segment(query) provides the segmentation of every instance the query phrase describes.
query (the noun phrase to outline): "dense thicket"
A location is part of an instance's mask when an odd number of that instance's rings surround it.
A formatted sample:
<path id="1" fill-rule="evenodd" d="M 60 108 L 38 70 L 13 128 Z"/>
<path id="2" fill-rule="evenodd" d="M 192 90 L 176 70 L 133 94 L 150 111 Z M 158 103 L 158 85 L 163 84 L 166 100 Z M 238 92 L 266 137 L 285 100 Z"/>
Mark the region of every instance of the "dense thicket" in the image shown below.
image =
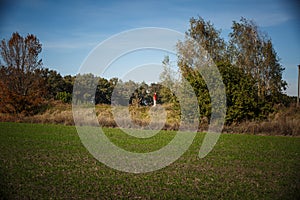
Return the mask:
<path id="1" fill-rule="evenodd" d="M 241 120 L 266 118 L 272 112 L 275 104 L 286 103 L 286 96 L 282 93 L 286 88 L 286 83 L 282 78 L 282 73 L 284 69 L 280 63 L 277 55 L 270 38 L 265 34 L 260 31 L 258 27 L 253 21 L 243 18 L 238 22 L 233 21 L 232 31 L 229 35 L 229 40 L 227 44 L 220 36 L 221 31 L 216 29 L 211 22 L 206 22 L 200 16 L 198 19 L 192 18 L 190 21 L 190 28 L 186 33 L 187 36 L 185 41 L 181 41 L 177 44 L 178 52 L 178 67 L 183 77 L 187 79 L 194 89 L 198 99 L 199 108 L 201 116 L 209 119 L 211 114 L 211 103 L 209 91 L 205 81 L 199 72 L 199 69 L 205 70 L 206 66 L 215 63 L 221 74 L 226 88 L 227 106 L 227 112 L 226 121 L 229 123 L 243 121 Z M 210 60 L 215 62 L 208 62 Z"/>

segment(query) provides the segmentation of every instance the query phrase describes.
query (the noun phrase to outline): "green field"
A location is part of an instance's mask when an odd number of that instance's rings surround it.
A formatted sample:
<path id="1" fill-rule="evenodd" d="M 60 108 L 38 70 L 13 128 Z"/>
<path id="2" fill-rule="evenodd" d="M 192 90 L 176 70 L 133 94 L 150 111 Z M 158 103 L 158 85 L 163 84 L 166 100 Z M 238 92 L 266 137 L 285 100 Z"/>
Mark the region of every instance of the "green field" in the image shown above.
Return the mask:
<path id="1" fill-rule="evenodd" d="M 157 171 L 143 174 L 134 174 L 117 171 L 108 167 L 94 159 L 82 145 L 74 127 L 69 126 L 13 123 L 0 123 L 0 193 L 1 199 L 64 199 L 77 198 L 120 199 L 299 199 L 300 195 L 300 137 L 237 135 L 223 134 L 214 149 L 208 156 L 202 159 L 198 159 L 198 153 L 201 142 L 205 134 L 199 133 L 188 151 L 178 160 L 169 166 Z M 135 139 L 127 136 L 118 129 L 107 129 L 105 131 L 112 141 L 123 148 L 132 151 L 145 152 L 159 149 L 170 141 L 175 133 L 165 131 L 149 139 Z"/>

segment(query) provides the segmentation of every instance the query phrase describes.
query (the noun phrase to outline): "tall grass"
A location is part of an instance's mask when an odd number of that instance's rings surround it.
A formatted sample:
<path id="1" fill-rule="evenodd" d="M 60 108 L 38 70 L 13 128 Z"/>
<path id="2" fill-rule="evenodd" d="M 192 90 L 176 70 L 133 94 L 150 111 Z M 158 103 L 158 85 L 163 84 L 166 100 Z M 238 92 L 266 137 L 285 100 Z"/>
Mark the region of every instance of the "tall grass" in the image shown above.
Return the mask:
<path id="1" fill-rule="evenodd" d="M 278 111 L 269 116 L 268 119 L 261 121 L 249 121 L 243 122 L 239 124 L 234 125 L 225 127 L 225 131 L 231 133 L 239 133 L 258 134 L 277 135 L 300 136 L 300 108 L 294 104 L 289 107 L 282 107 L 278 108 Z"/>
<path id="2" fill-rule="evenodd" d="M 247 121 L 230 125 L 224 127 L 223 132 L 228 133 L 266 134 L 267 135 L 281 135 L 300 136 L 300 108 L 295 105 L 291 105 L 290 107 L 278 107 L 276 112 L 270 115 L 268 119 L 260 121 Z M 100 126 L 107 127 L 117 127 L 118 125 L 124 128 L 132 128 L 143 127 L 146 129 L 149 124 L 151 119 L 149 114 L 151 107 L 131 106 L 123 108 L 129 110 L 130 117 L 123 115 L 125 116 L 118 121 L 122 122 L 117 125 L 115 121 L 112 111 L 113 108 L 109 105 L 104 104 L 95 106 L 95 113 Z M 71 105 L 56 101 L 51 103 L 50 108 L 43 113 L 32 116 L 14 115 L 4 114 L 0 113 L 0 121 L 5 122 L 21 122 L 34 123 L 53 124 L 74 125 L 73 113 L 72 112 Z M 173 109 L 172 104 L 164 104 L 163 107 L 166 113 L 167 118 L 162 129 L 167 130 L 178 130 L 180 123 L 180 110 Z M 198 129 L 200 131 L 206 131 L 209 123 L 207 119 L 202 119 Z M 81 115 L 83 121 L 86 116 L 86 114 Z M 158 123 L 156 127 L 160 127 Z M 134 123 L 130 123 L 131 120 Z"/>

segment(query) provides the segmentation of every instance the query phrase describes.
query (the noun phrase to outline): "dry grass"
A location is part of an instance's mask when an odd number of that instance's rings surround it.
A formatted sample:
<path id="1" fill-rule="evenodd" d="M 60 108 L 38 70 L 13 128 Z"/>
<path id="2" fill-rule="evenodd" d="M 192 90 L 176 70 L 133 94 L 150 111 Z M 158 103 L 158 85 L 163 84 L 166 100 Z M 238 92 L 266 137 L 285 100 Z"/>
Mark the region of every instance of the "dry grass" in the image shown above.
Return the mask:
<path id="1" fill-rule="evenodd" d="M 51 102 L 50 108 L 43 113 L 32 116 L 16 115 L 4 114 L 0 113 L 0 122 L 20 122 L 35 123 L 52 124 L 75 125 L 73 117 L 72 108 L 70 104 L 65 104 L 58 101 L 53 101 L 55 102 Z M 134 128 L 141 127 L 146 129 L 150 123 L 151 119 L 149 113 L 151 107 L 142 107 L 130 106 L 129 109 L 126 107 L 122 108 L 121 112 L 124 112 L 118 114 L 124 117 L 119 119 L 119 125 L 124 128 Z M 97 118 L 100 125 L 104 127 L 117 127 L 117 124 L 114 118 L 112 107 L 109 105 L 104 104 L 102 105 L 96 105 L 95 108 Z M 180 120 L 180 115 L 175 112 L 170 105 L 166 105 L 164 108 L 166 112 L 167 118 L 166 122 L 163 128 L 165 130 L 177 130 L 179 126 Z M 86 124 L 87 120 L 90 116 L 90 113 L 85 113 L 87 111 L 81 110 L 77 121 L 81 121 Z M 152 123 L 152 128 L 159 127 L 160 123 Z M 125 114 L 125 110 L 129 110 L 130 117 Z M 91 122 L 91 125 L 98 125 Z"/>
<path id="2" fill-rule="evenodd" d="M 256 134 L 277 135 L 300 136 L 300 108 L 295 105 L 291 105 L 291 106 L 287 108 L 283 107 L 279 107 L 277 108 L 278 112 L 271 114 L 267 120 L 259 121 L 248 121 L 238 124 L 232 125 L 228 127 L 225 127 L 225 132 L 232 133 L 241 133 Z"/>
<path id="3" fill-rule="evenodd" d="M 282 107 L 275 108 L 279 111 L 271 115 L 270 115 L 268 119 L 263 121 L 248 121 L 228 126 L 225 126 L 223 132 L 230 133 L 264 134 L 271 135 L 281 135 L 300 136 L 300 108 L 298 108 L 294 105 L 289 106 L 288 108 Z M 149 129 L 149 125 L 151 120 L 151 107 L 144 107 L 130 106 L 129 108 L 125 107 L 121 111 L 119 120 L 117 124 L 114 118 L 112 106 L 103 104 L 104 105 L 96 105 L 95 110 L 99 124 L 104 127 L 115 127 L 119 126 L 125 128 L 138 128 Z M 12 115 L 0 113 L 0 121 L 5 122 L 21 122 L 34 123 L 53 124 L 74 125 L 74 122 L 71 104 L 65 104 L 58 101 L 55 101 L 50 104 L 49 109 L 42 113 L 34 116 Z M 158 121 L 151 124 L 151 128 L 157 128 L 167 130 L 178 130 L 180 123 L 180 110 L 174 110 L 172 105 L 166 104 L 162 106 L 166 115 L 166 123 L 163 119 L 163 126 L 161 126 L 162 121 Z M 198 130 L 203 131 L 207 130 L 208 125 L 208 121 L 203 118 Z M 77 120 L 85 122 L 91 114 L 82 112 L 80 115 L 81 119 Z M 130 118 L 124 113 L 129 110 Z M 98 125 L 93 122 L 91 125 Z"/>

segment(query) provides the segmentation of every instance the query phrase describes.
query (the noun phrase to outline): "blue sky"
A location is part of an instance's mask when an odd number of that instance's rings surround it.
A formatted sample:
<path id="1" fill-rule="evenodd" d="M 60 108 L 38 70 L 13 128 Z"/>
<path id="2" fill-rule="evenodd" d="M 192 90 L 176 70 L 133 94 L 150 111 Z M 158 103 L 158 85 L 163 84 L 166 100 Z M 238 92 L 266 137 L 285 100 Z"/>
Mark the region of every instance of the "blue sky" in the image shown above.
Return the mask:
<path id="1" fill-rule="evenodd" d="M 297 12 L 299 5 L 298 1 L 282 0 L 217 0 L 203 1 L 199 0 L 145 1 L 90 1 L 64 1 L 12 0 L 10 1 L 0 1 L 0 34 L 1 38 L 9 38 L 12 32 L 18 31 L 22 36 L 31 33 L 37 35 L 43 45 L 42 59 L 45 67 L 57 70 L 63 75 L 71 74 L 73 75 L 77 73 L 81 64 L 92 50 L 101 42 L 115 34 L 134 28 L 151 27 L 159 27 L 172 29 L 184 33 L 188 28 L 190 18 L 200 16 L 212 22 L 217 29 L 222 29 L 222 35 L 226 40 L 233 20 L 238 21 L 242 16 L 255 21 L 271 38 L 282 64 L 286 69 L 283 74 L 284 79 L 289 83 L 287 94 L 297 96 L 297 66 L 300 62 L 300 17 Z M 153 56 L 153 62 L 161 62 L 161 57 Z M 130 64 L 133 58 L 125 59 L 123 63 Z M 111 76 L 118 72 L 117 68 L 111 71 Z M 139 58 L 140 62 L 134 64 L 142 63 L 141 55 Z M 118 62 L 120 68 L 122 62 Z"/>

